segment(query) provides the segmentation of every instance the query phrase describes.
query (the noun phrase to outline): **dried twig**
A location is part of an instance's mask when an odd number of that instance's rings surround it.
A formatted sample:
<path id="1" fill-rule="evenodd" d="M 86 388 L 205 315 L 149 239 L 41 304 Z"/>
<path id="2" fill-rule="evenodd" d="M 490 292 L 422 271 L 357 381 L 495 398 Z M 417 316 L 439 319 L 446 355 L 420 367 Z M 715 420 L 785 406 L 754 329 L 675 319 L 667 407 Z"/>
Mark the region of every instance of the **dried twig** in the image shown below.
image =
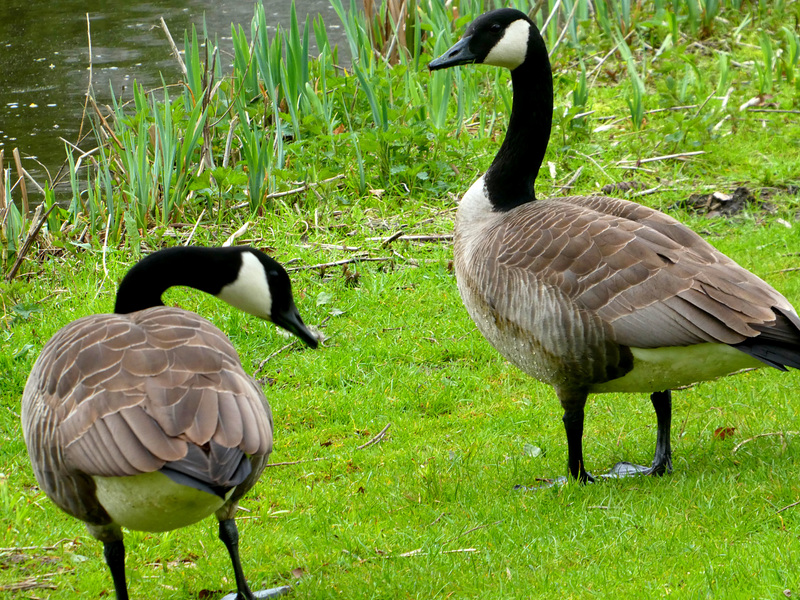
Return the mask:
<path id="1" fill-rule="evenodd" d="M 387 238 L 375 237 L 365 238 L 365 241 L 382 241 L 382 245 L 383 247 L 396 240 L 405 241 L 428 242 L 434 242 L 449 241 L 453 240 L 453 234 L 441 234 L 419 235 L 403 235 L 401 231 Z"/>
<path id="2" fill-rule="evenodd" d="M 759 434 L 743 441 L 738 444 L 732 449 L 731 453 L 734 454 L 745 444 L 756 439 L 764 437 L 779 436 L 783 437 L 786 435 L 796 435 L 800 433 L 796 431 L 788 431 L 786 432 L 774 432 Z"/>
<path id="3" fill-rule="evenodd" d="M 268 463 L 265 467 L 273 467 L 295 465 L 305 463 L 313 462 L 317 462 L 331 459 L 334 457 L 317 457 L 317 458 L 297 460 L 298 461 L 290 461 L 274 463 Z"/>
<path id="4" fill-rule="evenodd" d="M 657 161 L 701 155 L 706 153 L 706 151 L 694 151 L 690 152 L 679 153 L 648 158 L 635 160 L 622 160 L 616 164 L 621 165 L 624 163 L 630 163 L 643 164 Z"/>
<path id="5" fill-rule="evenodd" d="M 4 159 L 4 149 L 0 147 L 0 210 L 6 209 L 5 198 L 5 182 Z"/>
<path id="6" fill-rule="evenodd" d="M 120 150 L 124 151 L 124 147 L 122 143 L 116 135 L 104 116 L 102 114 L 98 106 L 93 98 L 89 96 L 89 102 L 91 102 L 93 109 L 97 115 L 101 122 L 105 130 L 113 140 Z"/>
<path id="7" fill-rule="evenodd" d="M 95 300 L 99 296 L 103 288 L 103 286 L 109 275 L 107 267 L 107 260 L 106 262 L 108 247 L 108 237 L 111 224 L 112 214 L 109 213 L 106 225 L 104 240 L 102 248 L 102 263 L 104 274 L 95 296 Z"/>
<path id="8" fill-rule="evenodd" d="M 391 427 L 392 423 L 390 422 L 374 437 L 364 444 L 357 447 L 356 450 L 360 450 L 368 447 L 381 441 L 390 427 Z"/>
<path id="9" fill-rule="evenodd" d="M 388 247 L 392 242 L 403 236 L 403 232 L 404 231 L 400 230 L 385 239 L 381 242 L 381 247 L 384 248 Z"/>
<path id="10" fill-rule="evenodd" d="M 296 194 L 306 191 L 323 184 L 328 183 L 344 178 L 345 174 L 340 174 L 333 177 L 317 182 L 307 182 L 300 187 L 280 192 L 271 193 L 265 196 L 264 200 L 274 199 Z M 243 202 L 232 207 L 233 209 L 237 209 L 249 206 L 249 202 Z"/>
<path id="11" fill-rule="evenodd" d="M 664 185 L 660 184 L 652 188 L 650 188 L 631 194 L 631 197 L 638 197 L 652 194 L 656 192 L 661 189 Z"/>
<path id="12" fill-rule="evenodd" d="M 494 522 L 474 527 L 450 539 L 446 540 L 443 544 L 447 544 L 456 540 L 472 532 L 486 528 L 500 523 L 504 520 L 501 519 Z"/>
<path id="13" fill-rule="evenodd" d="M 359 256 L 351 258 L 327 263 L 322 263 L 297 267 L 287 268 L 287 272 L 316 269 L 320 269 L 358 262 L 381 262 L 393 260 L 394 257 L 379 257 Z"/>
<path id="14" fill-rule="evenodd" d="M 26 216 L 29 212 L 29 204 L 27 190 L 23 172 L 24 170 L 22 166 L 18 148 L 15 147 L 12 152 L 16 167 L 19 180 L 22 197 L 22 211 Z"/>
<path id="15" fill-rule="evenodd" d="M 248 230 L 251 223 L 250 221 L 247 221 L 222 244 L 223 247 L 227 247 L 232 245 L 235 240 L 243 235 Z"/>
<path id="16" fill-rule="evenodd" d="M 423 556 L 428 555 L 428 552 L 423 552 L 421 548 L 417 548 L 417 549 L 396 555 L 389 555 L 384 558 L 406 557 Z M 478 552 L 477 548 L 463 548 L 461 549 L 456 549 L 444 551 L 443 550 L 442 554 L 456 553 L 467 553 Z"/>
<path id="17" fill-rule="evenodd" d="M 163 17 L 163 15 L 160 19 L 161 28 L 162 28 L 166 35 L 171 48 L 173 54 L 178 62 L 181 69 L 183 75 L 185 79 L 188 78 L 188 72 L 184 62 L 181 57 L 180 52 L 175 43 L 167 26 Z"/>
<path id="18" fill-rule="evenodd" d="M 254 378 L 258 376 L 264 368 L 267 363 L 273 358 L 279 354 L 293 346 L 297 340 L 293 338 L 293 340 L 279 349 L 273 352 L 260 362 L 253 376 Z"/>
<path id="19" fill-rule="evenodd" d="M 558 14 L 558 10 L 561 4 L 561 0 L 556 0 L 555 4 L 550 11 L 540 30 L 544 32 L 547 28 L 551 19 Z"/>
<path id="20" fill-rule="evenodd" d="M 55 208 L 56 204 L 53 204 L 39 220 L 31 228 L 18 253 L 14 264 L 6 276 L 6 281 L 11 281 L 16 274 L 17 271 L 28 252 L 32 244 L 52 210 Z M 33 221 L 36 221 L 42 209 L 42 204 L 38 205 L 34 215 Z"/>
<path id="21" fill-rule="evenodd" d="M 196 221 L 187 239 L 183 245 L 188 246 L 193 238 L 196 230 L 198 227 L 201 220 L 204 215 L 206 209 L 204 207 L 200 215 Z"/>
<path id="22" fill-rule="evenodd" d="M 340 174 L 333 177 L 317 182 L 306 182 L 303 186 L 281 192 L 276 192 L 265 196 L 265 199 L 274 199 L 303 192 L 317 186 L 344 178 L 345 174 Z"/>
<path id="23" fill-rule="evenodd" d="M 777 510 L 776 509 L 776 514 L 784 511 L 795 506 L 800 505 L 800 501 L 798 501 L 783 507 Z"/>
<path id="24" fill-rule="evenodd" d="M 580 3 L 576 1 L 566 20 L 566 22 L 557 40 L 547 56 L 552 57 L 563 39 L 574 17 L 576 11 Z"/>
<path id="25" fill-rule="evenodd" d="M 795 114 L 800 114 L 800 110 L 795 110 L 773 109 L 766 109 L 748 108 L 747 111 L 750 112 L 776 113 Z"/>
<path id="26" fill-rule="evenodd" d="M 572 176 L 567 183 L 559 187 L 554 193 L 561 193 L 562 191 L 571 189 L 581 174 L 584 166 L 580 166 L 576 172 Z"/>
<path id="27" fill-rule="evenodd" d="M 14 553 L 32 551 L 50 551 L 58 549 L 61 544 L 72 541 L 68 538 L 62 538 L 53 544 L 48 546 L 28 546 L 6 547 L 0 547 L 0 553 Z"/>
<path id="28" fill-rule="evenodd" d="M 35 577 L 32 577 L 25 580 L 18 582 L 5 585 L 0 585 L 0 591 L 23 591 L 35 589 L 49 589 L 53 590 L 58 589 L 56 586 L 49 582 L 41 581 Z"/>
<path id="29" fill-rule="evenodd" d="M 91 100 L 93 104 L 93 56 L 91 32 L 90 19 L 88 11 L 86 14 L 87 37 L 88 49 L 88 81 L 84 104 L 78 133 L 77 135 L 76 144 L 79 143 L 82 138 L 83 131 L 86 118 L 88 105 Z"/>

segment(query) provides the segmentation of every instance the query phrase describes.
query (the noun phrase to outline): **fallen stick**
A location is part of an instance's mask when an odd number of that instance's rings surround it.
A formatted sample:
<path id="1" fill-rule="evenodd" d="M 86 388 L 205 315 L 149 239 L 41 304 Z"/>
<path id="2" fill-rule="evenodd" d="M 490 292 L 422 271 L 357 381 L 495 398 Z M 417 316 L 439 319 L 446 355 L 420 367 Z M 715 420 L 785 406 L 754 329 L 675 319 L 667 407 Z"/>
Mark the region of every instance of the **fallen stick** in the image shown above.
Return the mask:
<path id="1" fill-rule="evenodd" d="M 24 177 L 22 165 L 18 148 L 14 148 L 12 152 L 15 163 L 22 196 L 22 211 L 26 216 L 29 212 L 29 204 L 27 190 Z"/>
<path id="2" fill-rule="evenodd" d="M 563 185 L 558 188 L 555 193 L 561 193 L 562 191 L 571 189 L 581 174 L 584 166 L 580 166 L 576 172 L 572 176 L 567 183 Z"/>
<path id="3" fill-rule="evenodd" d="M 766 109 L 748 108 L 746 112 L 754 112 L 775 113 L 796 114 L 800 114 L 800 110 L 795 110 L 773 109 Z"/>
<path id="4" fill-rule="evenodd" d="M 486 528 L 501 523 L 503 519 L 495 521 L 495 522 L 477 526 L 470 529 L 442 543 L 442 545 L 447 544 L 456 540 L 472 532 Z"/>
<path id="5" fill-rule="evenodd" d="M 252 223 L 248 221 L 243 225 L 226 240 L 222 245 L 224 247 L 228 247 L 232 245 L 235 240 L 243 235 L 249 228 Z"/>
<path id="6" fill-rule="evenodd" d="M 319 269 L 337 266 L 359 262 L 380 262 L 392 260 L 395 257 L 373 257 L 364 256 L 360 257 L 355 257 L 327 263 L 322 263 L 297 267 L 288 268 L 286 272 L 291 272 L 304 270 Z"/>
<path id="7" fill-rule="evenodd" d="M 795 506 L 800 505 L 800 501 L 798 501 L 784 507 L 780 509 L 776 510 L 776 514 L 784 511 Z"/>
<path id="8" fill-rule="evenodd" d="M 56 550 L 62 543 L 66 542 L 70 542 L 71 540 L 67 538 L 64 538 L 49 546 L 28 546 L 8 547 L 4 547 L 0 548 L 0 552 L 4 553 L 9 552 L 40 551 L 49 551 Z"/>
<path id="9" fill-rule="evenodd" d="M 162 29 L 166 35 L 167 38 L 174 56 L 178 62 L 182 72 L 184 78 L 188 78 L 188 72 L 184 62 L 181 57 L 179 49 L 175 43 L 171 34 L 163 17 L 163 15 L 160 19 L 160 24 Z"/>
<path id="10" fill-rule="evenodd" d="M 292 461 L 273 463 L 267 463 L 266 467 L 270 467 L 285 466 L 294 465 L 311 462 L 317 462 L 331 459 L 334 457 L 317 457 L 317 458 L 297 460 L 298 461 Z"/>
<path id="11" fill-rule="evenodd" d="M 624 163 L 630 163 L 643 164 L 657 161 L 701 155 L 706 153 L 706 151 L 694 151 L 690 152 L 679 153 L 654 157 L 636 160 L 622 160 L 616 164 L 621 165 Z"/>
<path id="12" fill-rule="evenodd" d="M 5 186 L 4 155 L 4 149 L 0 147 L 0 210 L 6 209 L 5 198 Z"/>
<path id="13" fill-rule="evenodd" d="M 333 177 L 317 182 L 307 182 L 300 187 L 280 192 L 276 192 L 269 194 L 264 197 L 264 200 L 274 199 L 296 194 L 306 191 L 323 184 L 328 183 L 344 178 L 346 174 L 340 174 Z M 249 206 L 249 202 L 244 202 L 233 206 L 232 209 L 237 209 Z"/>
<path id="14" fill-rule="evenodd" d="M 377 237 L 365 238 L 365 241 L 382 241 L 382 246 L 384 247 L 396 240 L 404 241 L 431 242 L 450 241 L 454 238 L 453 234 L 407 235 L 403 235 L 401 231 L 387 238 Z"/>
<path id="15" fill-rule="evenodd" d="M 254 378 L 258 376 L 266 365 L 266 363 L 279 354 L 293 346 L 297 340 L 292 340 L 292 341 L 272 353 L 260 362 L 256 370 L 253 375 Z"/>
<path id="16" fill-rule="evenodd" d="M 732 449 L 731 453 L 734 454 L 745 444 L 756 439 L 764 437 L 778 436 L 782 437 L 789 434 L 796 435 L 800 432 L 794 431 L 788 431 L 786 432 L 774 432 L 759 434 L 743 441 L 738 444 Z"/>
<path id="17" fill-rule="evenodd" d="M 32 225 L 24 242 L 11 269 L 6 276 L 6 281 L 11 281 L 15 275 L 21 264 L 28 252 L 34 240 L 51 212 L 57 204 L 53 204 L 39 220 L 35 225 Z M 41 204 L 37 206 L 34 216 L 34 221 L 40 213 L 43 205 Z"/>
<path id="18" fill-rule="evenodd" d="M 391 426 L 391 421 L 376 435 L 364 444 L 357 447 L 356 450 L 360 450 L 368 447 L 381 441 L 385 434 Z"/>
<path id="19" fill-rule="evenodd" d="M 381 247 L 384 248 L 388 247 L 392 242 L 403 236 L 403 232 L 404 231 L 400 230 L 385 239 L 381 242 Z"/>

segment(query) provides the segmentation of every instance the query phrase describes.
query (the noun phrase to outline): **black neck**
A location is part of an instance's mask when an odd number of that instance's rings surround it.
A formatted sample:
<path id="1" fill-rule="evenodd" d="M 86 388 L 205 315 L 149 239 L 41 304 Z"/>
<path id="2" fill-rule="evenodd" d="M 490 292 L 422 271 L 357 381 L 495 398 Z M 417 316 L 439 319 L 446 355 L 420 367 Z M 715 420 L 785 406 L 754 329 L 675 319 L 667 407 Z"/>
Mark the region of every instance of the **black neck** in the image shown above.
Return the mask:
<path id="1" fill-rule="evenodd" d="M 552 124 L 553 99 L 552 74 L 546 48 L 542 39 L 536 30 L 532 29 L 526 61 L 512 71 L 513 101 L 511 114 L 505 140 L 484 177 L 489 199 L 495 209 L 505 211 L 535 199 L 535 181 L 546 152 Z"/>
<path id="2" fill-rule="evenodd" d="M 120 283 L 116 298 L 115 313 L 124 314 L 162 305 L 161 295 L 169 288 L 175 286 L 188 286 L 216 296 L 222 288 L 235 280 L 239 272 L 243 247 L 215 248 L 193 247 L 176 247 L 163 250 L 150 255 L 132 267 Z"/>

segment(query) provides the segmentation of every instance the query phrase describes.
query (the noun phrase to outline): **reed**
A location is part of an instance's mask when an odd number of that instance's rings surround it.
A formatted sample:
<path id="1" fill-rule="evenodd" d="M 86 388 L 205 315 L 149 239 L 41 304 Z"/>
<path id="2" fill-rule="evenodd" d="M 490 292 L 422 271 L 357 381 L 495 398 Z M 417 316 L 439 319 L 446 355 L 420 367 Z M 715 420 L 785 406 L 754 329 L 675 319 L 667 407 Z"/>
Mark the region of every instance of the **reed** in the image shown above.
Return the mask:
<path id="1" fill-rule="evenodd" d="M 233 70 L 224 76 L 218 46 L 194 28 L 184 34 L 182 64 L 186 71 L 178 94 L 168 87 L 150 92 L 134 85 L 133 102 L 123 105 L 113 98 L 109 113 L 96 109 L 92 125 L 97 147 L 86 152 L 69 147 L 69 201 L 66 210 L 55 210 L 48 218 L 48 229 L 62 236 L 84 236 L 80 243 L 108 238 L 109 244 L 138 246 L 156 226 L 163 230 L 177 221 L 236 218 L 236 207 L 244 205 L 252 214 L 272 209 L 271 194 L 298 186 L 296 181 L 345 174 L 341 186 L 357 198 L 371 189 L 433 184 L 430 165 L 416 164 L 422 147 L 437 155 L 467 130 L 477 141 L 496 135 L 510 111 L 512 97 L 507 74 L 494 70 L 444 70 L 429 74 L 424 65 L 455 42 L 466 24 L 477 14 L 497 4 L 486 0 L 455 0 L 446 3 L 397 0 L 367 2 L 366 13 L 355 0 L 331 0 L 345 36 L 342 49 L 331 45 L 322 17 L 301 22 L 293 5 L 288 27 L 270 30 L 263 5 L 257 3 L 251 23 L 232 27 Z M 798 94 L 800 41 L 780 6 L 715 0 L 622 0 L 618 2 L 578 0 L 513 0 L 507 4 L 528 11 L 549 43 L 561 98 L 555 118 L 563 145 L 601 142 L 587 126 L 596 86 L 616 87 L 632 129 L 639 133 L 651 108 L 671 103 L 704 103 L 701 112 L 688 118 L 673 114 L 663 139 L 676 144 L 705 138 L 711 126 L 719 126 L 720 99 L 731 93 Z M 22 171 L 12 184 L 2 180 L 5 247 L 15 247 L 8 237 L 13 204 L 25 215 Z M 692 44 L 704 35 L 717 36 L 721 30 L 731 40 L 710 64 Z M 735 122 L 729 108 L 725 117 Z"/>

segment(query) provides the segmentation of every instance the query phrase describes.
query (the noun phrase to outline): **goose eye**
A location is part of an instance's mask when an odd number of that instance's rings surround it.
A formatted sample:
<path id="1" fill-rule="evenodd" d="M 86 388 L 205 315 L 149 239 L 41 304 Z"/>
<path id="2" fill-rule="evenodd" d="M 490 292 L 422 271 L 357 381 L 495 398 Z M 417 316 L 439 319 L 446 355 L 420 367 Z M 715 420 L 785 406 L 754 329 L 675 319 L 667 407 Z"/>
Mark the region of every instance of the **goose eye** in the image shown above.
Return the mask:
<path id="1" fill-rule="evenodd" d="M 498 23 L 493 23 L 490 27 L 490 31 L 494 33 L 496 33 L 500 32 L 502 28 L 500 24 Z"/>

